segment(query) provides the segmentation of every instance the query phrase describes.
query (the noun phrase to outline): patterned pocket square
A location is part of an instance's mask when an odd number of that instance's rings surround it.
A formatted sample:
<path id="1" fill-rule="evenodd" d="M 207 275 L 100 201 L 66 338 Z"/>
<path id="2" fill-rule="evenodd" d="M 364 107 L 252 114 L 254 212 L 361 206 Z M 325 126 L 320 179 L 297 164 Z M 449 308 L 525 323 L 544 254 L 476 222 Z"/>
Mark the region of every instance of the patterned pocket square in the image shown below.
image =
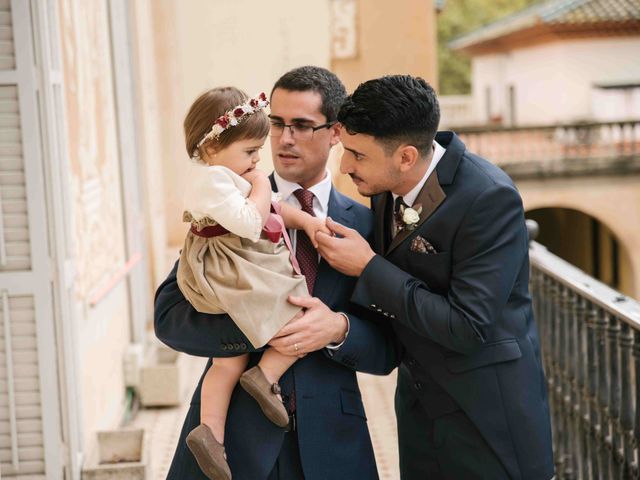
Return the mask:
<path id="1" fill-rule="evenodd" d="M 412 241 L 410 246 L 410 250 L 414 252 L 428 254 L 436 254 L 437 250 L 433 246 L 431 243 L 424 238 L 420 236 L 416 236 Z"/>

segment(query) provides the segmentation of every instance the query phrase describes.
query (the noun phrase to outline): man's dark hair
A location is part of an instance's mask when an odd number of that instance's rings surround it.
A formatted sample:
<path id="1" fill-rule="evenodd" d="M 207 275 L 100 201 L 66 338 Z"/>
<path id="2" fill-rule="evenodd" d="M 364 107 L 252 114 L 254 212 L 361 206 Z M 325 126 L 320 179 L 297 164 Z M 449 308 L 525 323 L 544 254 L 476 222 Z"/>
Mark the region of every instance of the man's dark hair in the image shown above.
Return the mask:
<path id="1" fill-rule="evenodd" d="M 313 66 L 302 66 L 294 69 L 286 73 L 278 79 L 273 88 L 271 94 L 278 88 L 290 91 L 313 91 L 319 93 L 322 99 L 321 112 L 326 118 L 328 123 L 336 120 L 338 112 L 347 95 L 345 87 L 336 75 L 325 68 Z"/>
<path id="2" fill-rule="evenodd" d="M 373 136 L 384 148 L 386 153 L 390 154 L 400 145 L 404 143 L 415 146 L 423 157 L 429 154 L 439 124 L 440 116 L 439 105 L 435 91 L 426 81 L 421 78 L 408 75 L 393 75 L 371 80 L 361 84 L 347 99 L 339 111 L 338 118 L 349 134 L 361 133 Z"/>

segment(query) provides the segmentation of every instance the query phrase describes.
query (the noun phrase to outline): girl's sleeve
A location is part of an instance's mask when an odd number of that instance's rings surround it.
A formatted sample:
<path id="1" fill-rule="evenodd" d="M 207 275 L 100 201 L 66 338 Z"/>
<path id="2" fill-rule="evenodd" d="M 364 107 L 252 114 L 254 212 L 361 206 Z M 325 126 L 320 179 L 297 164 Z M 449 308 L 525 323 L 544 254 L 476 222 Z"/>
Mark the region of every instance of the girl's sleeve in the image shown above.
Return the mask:
<path id="1" fill-rule="evenodd" d="M 203 217 L 209 217 L 231 232 L 241 237 L 246 238 L 254 242 L 260 238 L 263 225 L 263 220 L 255 204 L 248 200 L 229 175 L 225 172 L 218 169 L 207 169 L 207 175 L 200 179 L 198 188 L 208 193 L 199 195 L 194 191 L 197 204 L 191 213 Z"/>

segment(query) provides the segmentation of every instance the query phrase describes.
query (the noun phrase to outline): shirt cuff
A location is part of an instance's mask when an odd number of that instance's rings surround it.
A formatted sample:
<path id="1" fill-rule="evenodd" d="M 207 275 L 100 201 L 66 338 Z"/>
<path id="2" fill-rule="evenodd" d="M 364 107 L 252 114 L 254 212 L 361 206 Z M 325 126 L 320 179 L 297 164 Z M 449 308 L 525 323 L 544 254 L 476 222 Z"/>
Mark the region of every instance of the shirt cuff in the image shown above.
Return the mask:
<path id="1" fill-rule="evenodd" d="M 342 347 L 346 340 L 348 336 L 350 328 L 350 323 L 348 315 L 343 312 L 336 312 L 341 315 L 345 318 L 345 319 L 347 323 L 347 329 L 345 333 L 344 339 L 339 343 L 332 343 L 328 344 L 325 348 L 332 351 L 338 350 L 341 346 Z"/>

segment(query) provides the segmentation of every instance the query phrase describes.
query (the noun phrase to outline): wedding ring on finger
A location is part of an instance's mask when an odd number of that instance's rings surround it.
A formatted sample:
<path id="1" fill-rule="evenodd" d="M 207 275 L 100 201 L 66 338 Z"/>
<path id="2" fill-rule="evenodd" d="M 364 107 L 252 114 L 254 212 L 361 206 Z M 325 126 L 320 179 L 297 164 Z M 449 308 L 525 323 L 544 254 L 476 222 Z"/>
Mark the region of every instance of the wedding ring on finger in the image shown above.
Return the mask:
<path id="1" fill-rule="evenodd" d="M 294 343 L 294 351 L 297 352 L 299 351 L 299 347 L 297 343 Z"/>

